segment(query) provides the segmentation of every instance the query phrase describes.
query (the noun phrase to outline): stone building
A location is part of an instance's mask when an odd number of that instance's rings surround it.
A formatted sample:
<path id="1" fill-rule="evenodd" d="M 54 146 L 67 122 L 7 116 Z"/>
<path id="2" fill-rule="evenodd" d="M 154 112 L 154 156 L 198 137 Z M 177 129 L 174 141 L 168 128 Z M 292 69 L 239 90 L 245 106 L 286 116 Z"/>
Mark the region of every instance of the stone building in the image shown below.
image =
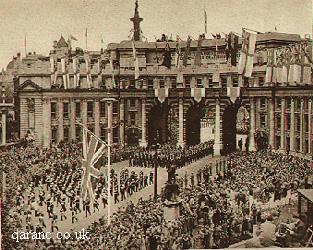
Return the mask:
<path id="1" fill-rule="evenodd" d="M 113 130 L 110 134 L 113 142 L 127 145 L 136 144 L 143 146 L 175 140 L 178 146 L 192 145 L 205 140 L 214 139 L 214 153 L 218 156 L 221 152 L 247 148 L 251 151 L 267 147 L 295 152 L 312 154 L 312 100 L 313 88 L 310 74 L 309 80 L 294 83 L 266 82 L 267 56 L 265 49 L 307 42 L 298 35 L 272 32 L 257 35 L 257 51 L 254 56 L 254 65 L 251 79 L 238 75 L 238 69 L 226 56 L 226 40 L 221 38 L 201 40 L 201 48 L 198 40 L 191 40 L 190 47 L 186 41 L 171 41 L 162 39 L 154 42 L 141 41 L 140 18 L 137 4 L 134 17 L 130 19 L 134 24 L 134 46 L 137 60 L 134 60 L 133 42 L 128 40 L 109 44 L 107 48 L 99 51 L 86 51 L 71 48 L 71 44 L 62 37 L 55 43 L 48 57 L 31 53 L 20 60 L 16 60 L 15 91 L 16 116 L 19 120 L 21 138 L 30 132 L 34 132 L 36 144 L 47 147 L 53 142 L 59 142 L 63 140 L 80 140 L 81 130 L 80 122 L 101 138 L 107 141 L 108 117 L 111 118 Z M 170 65 L 162 65 L 164 55 L 169 49 L 171 57 Z M 233 60 L 238 61 L 242 39 L 238 39 L 238 52 Z M 188 56 L 184 58 L 185 49 L 191 50 Z M 177 46 L 183 53 L 177 56 Z M 113 104 L 105 98 L 114 98 Z M 140 76 L 135 80 L 135 73 Z"/>

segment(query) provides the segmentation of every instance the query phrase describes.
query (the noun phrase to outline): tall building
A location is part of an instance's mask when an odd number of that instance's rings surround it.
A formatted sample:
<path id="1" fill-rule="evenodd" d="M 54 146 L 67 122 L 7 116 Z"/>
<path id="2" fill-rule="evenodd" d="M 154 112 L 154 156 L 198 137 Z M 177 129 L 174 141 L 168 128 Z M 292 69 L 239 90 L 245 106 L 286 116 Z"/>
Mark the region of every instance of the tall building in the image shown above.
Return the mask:
<path id="1" fill-rule="evenodd" d="M 229 35 L 230 40 L 218 37 L 209 40 L 200 35 L 199 40 L 175 41 L 168 40 L 164 34 L 158 42 L 143 42 L 141 36 L 139 10 L 136 2 L 135 15 L 131 20 L 134 26 L 134 39 L 109 44 L 107 48 L 100 51 L 86 51 L 71 48 L 71 44 L 62 37 L 54 45 L 48 57 L 31 53 L 24 58 L 15 61 L 16 68 L 15 79 L 15 103 L 17 107 L 16 116 L 19 120 L 21 138 L 30 132 L 34 133 L 36 144 L 48 147 L 50 143 L 71 140 L 80 140 L 81 122 L 102 139 L 107 140 L 108 116 L 112 117 L 113 125 L 112 139 L 114 143 L 145 146 L 173 141 L 179 146 L 193 145 L 201 141 L 214 140 L 214 152 L 217 156 L 223 151 L 230 151 L 237 148 L 254 150 L 266 147 L 273 149 L 312 154 L 312 96 L 313 92 L 310 63 L 312 57 L 311 46 L 298 35 L 272 32 L 257 34 L 252 76 L 248 78 L 238 74 L 238 62 L 243 39 L 233 34 Z M 302 63 L 301 76 L 298 81 L 276 80 L 268 79 L 266 72 L 270 69 L 269 51 L 276 48 L 287 48 L 298 44 L 306 46 L 308 54 L 299 54 Z M 111 110 L 108 114 L 107 101 L 109 97 L 115 99 Z"/>

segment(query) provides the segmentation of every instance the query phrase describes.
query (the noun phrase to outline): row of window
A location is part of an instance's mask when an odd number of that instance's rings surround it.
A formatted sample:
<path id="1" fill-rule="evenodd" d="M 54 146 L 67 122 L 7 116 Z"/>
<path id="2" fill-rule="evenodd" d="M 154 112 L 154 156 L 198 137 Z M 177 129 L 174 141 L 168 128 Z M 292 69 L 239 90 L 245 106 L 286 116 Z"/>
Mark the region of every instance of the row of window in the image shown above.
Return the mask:
<path id="1" fill-rule="evenodd" d="M 306 115 L 303 115 L 303 130 L 308 133 L 309 131 L 308 115 L 304 114 Z M 301 118 L 302 117 L 299 116 L 295 117 L 295 128 L 296 132 L 300 132 L 301 130 Z M 285 125 L 287 130 L 290 130 L 291 125 L 291 121 L 290 114 L 286 113 L 288 114 L 285 114 Z M 275 121 L 275 128 L 279 130 L 281 126 L 281 117 L 278 115 L 277 114 Z"/>
<path id="2" fill-rule="evenodd" d="M 93 117 L 94 113 L 94 102 L 92 101 L 87 101 L 87 117 Z M 63 118 L 68 119 L 70 115 L 70 107 L 68 102 L 63 102 Z M 107 106 L 105 102 L 99 102 L 99 111 L 100 117 L 105 117 L 106 115 Z M 56 119 L 58 111 L 57 110 L 57 102 L 51 102 L 51 119 Z M 75 117 L 80 118 L 81 116 L 81 102 L 75 102 Z M 112 111 L 114 115 L 118 113 L 118 107 L 117 103 L 113 103 Z"/>
<path id="3" fill-rule="evenodd" d="M 302 154 L 303 153 L 308 153 L 309 149 L 309 142 L 306 138 L 303 142 Z M 295 140 L 295 150 L 299 152 L 300 152 L 300 145 L 301 143 L 300 138 L 297 137 Z M 275 148 L 278 149 L 281 147 L 280 138 L 281 138 L 280 136 L 276 136 L 275 144 Z M 287 151 L 290 150 L 290 137 L 286 137 L 285 142 L 285 148 Z"/>
<path id="4" fill-rule="evenodd" d="M 75 129 L 75 139 L 78 141 L 82 141 L 82 130 L 81 126 L 76 126 Z M 57 127 L 52 127 L 51 132 L 51 141 L 55 143 L 58 139 L 58 131 Z M 65 141 L 69 141 L 70 139 L 70 131 L 69 127 L 65 126 L 63 129 L 63 140 Z M 103 141 L 107 141 L 107 129 L 103 126 L 101 126 L 100 129 L 100 137 Z M 113 143 L 117 143 L 118 141 L 118 128 L 114 128 L 112 129 L 113 137 Z M 89 127 L 89 130 L 93 132 L 94 132 L 94 128 L 93 127 Z"/>

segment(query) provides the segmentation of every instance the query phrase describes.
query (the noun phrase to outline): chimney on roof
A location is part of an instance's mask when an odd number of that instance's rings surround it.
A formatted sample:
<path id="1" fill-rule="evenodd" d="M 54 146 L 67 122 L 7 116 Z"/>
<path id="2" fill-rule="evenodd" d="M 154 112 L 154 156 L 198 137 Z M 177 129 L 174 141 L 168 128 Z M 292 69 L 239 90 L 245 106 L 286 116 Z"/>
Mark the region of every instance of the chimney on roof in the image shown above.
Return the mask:
<path id="1" fill-rule="evenodd" d="M 53 41 L 53 48 L 56 49 L 57 47 L 57 41 Z"/>
<path id="2" fill-rule="evenodd" d="M 33 55 L 36 55 L 36 52 L 34 50 Z"/>

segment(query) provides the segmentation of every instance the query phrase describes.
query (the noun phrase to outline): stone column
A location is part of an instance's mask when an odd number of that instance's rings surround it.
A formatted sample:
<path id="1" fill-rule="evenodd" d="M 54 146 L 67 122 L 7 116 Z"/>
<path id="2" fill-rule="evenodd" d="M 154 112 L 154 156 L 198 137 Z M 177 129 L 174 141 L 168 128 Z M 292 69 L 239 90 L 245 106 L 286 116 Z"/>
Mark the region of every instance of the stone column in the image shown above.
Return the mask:
<path id="1" fill-rule="evenodd" d="M 141 137 L 140 146 L 143 147 L 147 147 L 146 134 L 146 100 L 144 99 L 142 99 L 141 106 L 141 116 L 142 114 L 141 121 Z"/>
<path id="2" fill-rule="evenodd" d="M 108 144 L 111 145 L 112 145 L 113 141 L 112 125 L 113 115 L 112 110 L 113 112 L 113 102 L 112 100 L 108 100 L 107 102 L 108 112 L 107 118 L 108 126 Z"/>
<path id="3" fill-rule="evenodd" d="M 2 134 L 1 143 L 2 145 L 6 144 L 6 111 L 4 108 L 2 111 L 1 119 L 2 127 L 2 132 L 1 130 Z"/>
<path id="4" fill-rule="evenodd" d="M 72 98 L 70 101 L 70 138 L 71 140 L 75 140 L 76 138 L 76 128 L 75 123 L 76 119 L 75 112 L 76 105 L 74 100 Z"/>
<path id="5" fill-rule="evenodd" d="M 311 154 L 312 154 L 312 140 L 311 142 L 312 134 L 312 99 L 309 99 L 308 102 L 308 153 Z"/>
<path id="6" fill-rule="evenodd" d="M 59 99 L 57 105 L 58 103 L 58 133 L 57 142 L 59 142 L 63 140 L 64 139 L 64 135 L 63 118 L 63 104 L 62 100 Z"/>
<path id="7" fill-rule="evenodd" d="M 291 102 L 290 115 L 290 151 L 295 151 L 295 102 L 294 98 L 291 98 Z"/>
<path id="8" fill-rule="evenodd" d="M 95 129 L 94 131 L 96 136 L 100 137 L 100 114 L 99 101 L 97 98 L 94 103 L 94 118 Z"/>
<path id="9" fill-rule="evenodd" d="M 178 135 L 178 141 L 177 146 L 180 147 L 184 148 L 184 111 L 183 102 L 183 98 L 179 98 L 178 115 L 179 122 Z"/>
<path id="10" fill-rule="evenodd" d="M 244 80 L 242 75 L 238 75 L 238 87 L 243 87 L 244 85 Z"/>
<path id="11" fill-rule="evenodd" d="M 124 130 L 125 126 L 123 125 L 125 125 L 124 110 L 124 99 L 120 99 L 120 106 L 119 110 L 120 114 L 119 117 L 119 143 L 122 145 L 124 145 Z"/>
<path id="12" fill-rule="evenodd" d="M 50 147 L 51 137 L 51 102 L 49 98 L 43 100 L 43 147 L 46 148 Z"/>
<path id="13" fill-rule="evenodd" d="M 275 107 L 274 98 L 270 98 L 268 99 L 269 111 L 269 144 L 271 148 L 271 149 L 275 149 Z"/>
<path id="14" fill-rule="evenodd" d="M 255 107 L 255 101 L 253 97 L 250 101 L 250 122 L 249 139 L 249 151 L 256 151 L 255 140 Z"/>
<path id="15" fill-rule="evenodd" d="M 286 106 L 285 98 L 281 98 L 281 119 L 280 136 L 280 149 L 282 150 L 286 150 L 285 130 L 286 124 L 285 125 L 286 121 L 285 116 L 286 116 L 285 111 L 285 104 Z"/>
<path id="16" fill-rule="evenodd" d="M 232 87 L 233 85 L 232 79 L 232 75 L 230 74 L 228 74 L 227 77 L 227 87 Z"/>
<path id="17" fill-rule="evenodd" d="M 87 100 L 85 99 L 83 99 L 81 103 L 81 112 L 82 122 L 85 127 L 87 127 Z"/>
<path id="18" fill-rule="evenodd" d="M 304 114 L 304 101 L 302 97 L 301 101 L 300 112 L 300 145 L 299 149 L 303 154 L 304 148 L 304 120 L 303 121 Z"/>
<path id="19" fill-rule="evenodd" d="M 216 99 L 215 117 L 215 128 L 214 145 L 214 156 L 220 156 L 221 146 L 220 129 L 220 103 L 219 99 Z"/>

